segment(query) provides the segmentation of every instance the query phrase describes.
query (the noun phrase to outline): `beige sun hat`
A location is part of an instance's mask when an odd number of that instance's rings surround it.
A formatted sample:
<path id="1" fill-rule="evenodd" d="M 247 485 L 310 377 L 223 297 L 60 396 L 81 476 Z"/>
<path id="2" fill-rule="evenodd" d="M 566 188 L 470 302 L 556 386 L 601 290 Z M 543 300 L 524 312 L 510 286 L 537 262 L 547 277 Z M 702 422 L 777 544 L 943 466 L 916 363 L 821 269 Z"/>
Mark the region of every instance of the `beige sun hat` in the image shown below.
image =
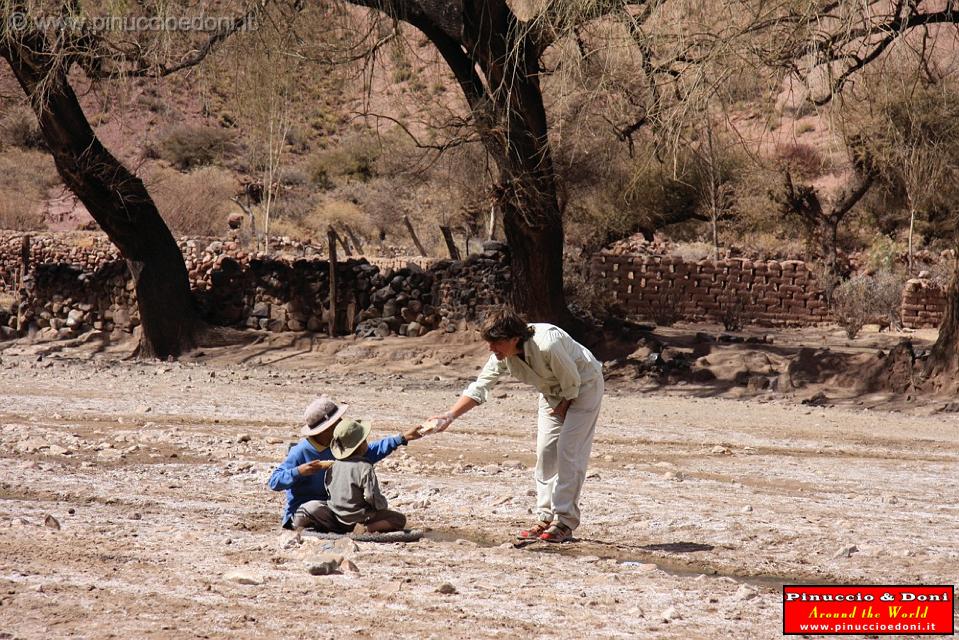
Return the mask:
<path id="1" fill-rule="evenodd" d="M 370 424 L 357 421 L 350 419 L 346 419 L 337 424 L 333 433 L 333 438 L 330 445 L 330 449 L 334 457 L 338 460 L 342 460 L 350 457 L 362 443 L 366 441 L 370 434 L 371 428 Z"/>
<path id="2" fill-rule="evenodd" d="M 316 436 L 335 424 L 344 414 L 350 405 L 344 404 L 337 404 L 328 394 L 322 394 L 306 408 L 303 419 L 305 424 L 301 430 L 301 436 Z"/>

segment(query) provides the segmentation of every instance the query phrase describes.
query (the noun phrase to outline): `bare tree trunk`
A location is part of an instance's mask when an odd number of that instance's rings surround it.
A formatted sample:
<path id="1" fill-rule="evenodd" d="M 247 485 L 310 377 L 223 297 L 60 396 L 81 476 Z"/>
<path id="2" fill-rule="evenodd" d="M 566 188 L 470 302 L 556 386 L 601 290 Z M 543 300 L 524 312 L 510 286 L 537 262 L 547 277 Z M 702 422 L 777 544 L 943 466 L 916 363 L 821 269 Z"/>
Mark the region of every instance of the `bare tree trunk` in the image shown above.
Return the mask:
<path id="1" fill-rule="evenodd" d="M 457 261 L 462 260 L 458 249 L 455 244 L 451 230 L 448 226 L 440 225 L 440 229 L 443 236 L 449 252 L 450 258 Z"/>
<path id="2" fill-rule="evenodd" d="M 59 175 L 80 200 L 126 259 L 135 285 L 142 326 L 140 352 L 142 356 L 163 358 L 174 357 L 195 346 L 199 320 L 182 254 L 141 180 L 130 172 L 97 139 L 64 72 L 52 71 L 42 36 L 36 34 L 0 48 L 26 95 L 30 97 L 44 140 L 54 159 Z M 38 89 L 41 82 L 46 82 L 42 92 Z"/>
<path id="3" fill-rule="evenodd" d="M 910 222 L 908 236 L 908 273 L 910 277 L 913 275 L 913 243 L 914 231 L 916 212 L 914 207 L 910 207 Z"/>
<path id="4" fill-rule="evenodd" d="M 344 228 L 348 236 L 359 254 L 362 255 L 364 252 L 363 246 L 357 236 L 349 225 L 344 224 Z"/>
<path id="5" fill-rule="evenodd" d="M 331 225 L 329 230 L 344 249 L 345 256 L 349 257 L 353 256 L 351 250 L 348 244 L 336 231 Z"/>
<path id="6" fill-rule="evenodd" d="M 491 241 L 495 239 L 495 235 L 497 230 L 497 223 L 496 208 L 495 204 L 491 204 L 490 209 L 490 214 L 488 230 L 488 235 L 487 240 Z"/>
<path id="7" fill-rule="evenodd" d="M 712 236 L 714 251 L 714 259 L 717 263 L 720 258 L 718 236 L 718 214 L 714 211 L 711 217 Z"/>
<path id="8" fill-rule="evenodd" d="M 404 223 L 420 255 L 425 257 L 428 255 L 423 247 L 408 216 L 404 214 L 403 219 Z"/>

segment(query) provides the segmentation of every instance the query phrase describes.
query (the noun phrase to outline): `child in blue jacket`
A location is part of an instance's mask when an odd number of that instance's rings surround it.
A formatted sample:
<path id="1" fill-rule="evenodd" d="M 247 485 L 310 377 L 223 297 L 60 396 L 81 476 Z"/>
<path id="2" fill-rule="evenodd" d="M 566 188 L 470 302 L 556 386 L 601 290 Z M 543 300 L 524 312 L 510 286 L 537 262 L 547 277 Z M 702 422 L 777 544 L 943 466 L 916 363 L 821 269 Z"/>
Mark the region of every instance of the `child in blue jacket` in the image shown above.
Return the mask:
<path id="1" fill-rule="evenodd" d="M 286 529 L 294 528 L 298 508 L 308 502 L 329 499 L 325 484 L 326 471 L 335 458 L 329 447 L 333 437 L 334 428 L 340 421 L 348 408 L 345 404 L 339 405 L 324 393 L 310 404 L 304 414 L 305 425 L 300 432 L 305 438 L 291 448 L 284 462 L 273 471 L 268 483 L 273 491 L 286 491 L 286 503 L 281 524 Z M 423 436 L 415 427 L 406 433 L 384 438 L 371 442 L 364 457 L 369 463 L 376 463 L 388 456 L 399 447 Z"/>

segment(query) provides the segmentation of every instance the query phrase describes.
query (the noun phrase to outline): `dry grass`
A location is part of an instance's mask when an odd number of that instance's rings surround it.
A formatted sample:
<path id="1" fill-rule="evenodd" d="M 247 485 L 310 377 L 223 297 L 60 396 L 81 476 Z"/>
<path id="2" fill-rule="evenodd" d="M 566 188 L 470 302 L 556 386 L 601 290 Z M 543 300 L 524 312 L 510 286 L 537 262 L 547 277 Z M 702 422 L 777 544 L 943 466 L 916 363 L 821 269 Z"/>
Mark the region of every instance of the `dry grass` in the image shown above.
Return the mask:
<path id="1" fill-rule="evenodd" d="M 194 235 L 217 236 L 223 234 L 227 228 L 226 219 L 228 214 L 236 208 L 230 199 L 239 191 L 239 185 L 230 172 L 219 168 L 207 167 L 185 174 L 166 168 L 154 166 L 144 172 L 144 181 L 162 216 L 175 235 Z"/>
<path id="2" fill-rule="evenodd" d="M 0 155 L 0 228 L 24 231 L 29 230 L 43 230 L 46 226 L 43 207 L 48 189 L 58 183 L 59 179 L 52 160 L 46 153 L 19 149 L 9 149 Z"/>

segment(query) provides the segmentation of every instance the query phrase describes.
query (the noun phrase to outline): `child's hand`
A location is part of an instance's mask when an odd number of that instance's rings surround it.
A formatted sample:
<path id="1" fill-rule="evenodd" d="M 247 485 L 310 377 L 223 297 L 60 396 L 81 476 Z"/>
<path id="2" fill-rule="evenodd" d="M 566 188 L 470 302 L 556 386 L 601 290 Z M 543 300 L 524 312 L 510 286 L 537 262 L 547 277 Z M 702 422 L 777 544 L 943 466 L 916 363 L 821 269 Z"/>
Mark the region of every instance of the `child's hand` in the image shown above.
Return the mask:
<path id="1" fill-rule="evenodd" d="M 297 469 L 300 476 L 310 476 L 323 471 L 327 470 L 332 467 L 334 461 L 315 460 L 298 466 Z"/>
<path id="2" fill-rule="evenodd" d="M 418 439 L 422 438 L 424 434 L 420 431 L 421 427 L 418 426 L 402 434 L 403 438 L 408 442 Z"/>

